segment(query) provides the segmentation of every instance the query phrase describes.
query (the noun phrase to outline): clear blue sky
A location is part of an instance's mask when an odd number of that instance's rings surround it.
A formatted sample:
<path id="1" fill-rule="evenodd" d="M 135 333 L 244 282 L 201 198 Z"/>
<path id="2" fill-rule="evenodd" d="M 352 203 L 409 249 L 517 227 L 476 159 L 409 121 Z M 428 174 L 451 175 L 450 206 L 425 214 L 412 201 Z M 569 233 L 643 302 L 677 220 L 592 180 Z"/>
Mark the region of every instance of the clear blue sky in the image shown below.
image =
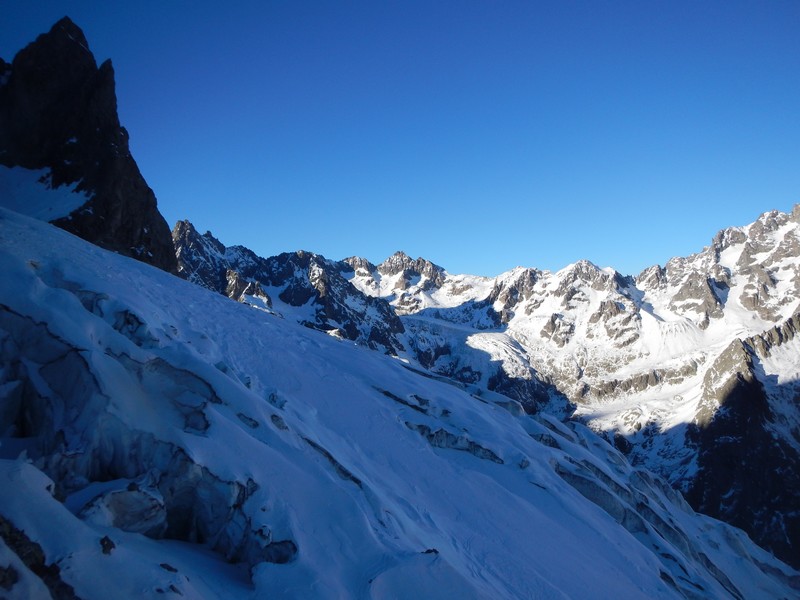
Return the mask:
<path id="1" fill-rule="evenodd" d="M 675 1 L 587 2 L 458 1 L 246 2 L 169 1 L 109 2 L 0 0 L 0 55 L 7 60 L 66 13 L 84 30 L 98 62 L 110 57 L 115 66 L 120 119 L 130 133 L 132 151 L 169 224 L 186 217 L 227 244 L 244 244 L 263 256 L 304 248 L 337 259 L 356 254 L 378 263 L 397 249 L 432 260 L 450 271 L 494 275 L 518 265 L 557 269 L 583 257 L 632 275 L 647 266 L 701 250 L 719 228 L 746 224 L 769 209 L 788 210 L 800 200 L 800 2 Z"/>

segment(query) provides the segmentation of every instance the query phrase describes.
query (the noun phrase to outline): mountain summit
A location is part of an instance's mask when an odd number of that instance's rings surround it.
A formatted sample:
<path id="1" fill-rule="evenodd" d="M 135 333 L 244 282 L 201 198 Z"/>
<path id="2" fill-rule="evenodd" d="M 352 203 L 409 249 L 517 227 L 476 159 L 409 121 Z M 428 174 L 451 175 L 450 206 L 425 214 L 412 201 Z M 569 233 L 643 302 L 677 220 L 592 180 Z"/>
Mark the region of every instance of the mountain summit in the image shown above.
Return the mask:
<path id="1" fill-rule="evenodd" d="M 19 52 L 10 64 L 0 59 L 0 166 L 0 190 L 7 201 L 14 201 L 19 179 L 28 170 L 44 189 L 68 191 L 68 210 L 49 212 L 29 200 L 16 205 L 25 211 L 41 210 L 40 216 L 91 242 L 174 273 L 177 269 L 168 226 L 158 210 L 155 195 L 144 180 L 129 150 L 128 134 L 118 121 L 113 65 L 108 59 L 98 67 L 81 29 L 65 16 L 45 33 Z"/>

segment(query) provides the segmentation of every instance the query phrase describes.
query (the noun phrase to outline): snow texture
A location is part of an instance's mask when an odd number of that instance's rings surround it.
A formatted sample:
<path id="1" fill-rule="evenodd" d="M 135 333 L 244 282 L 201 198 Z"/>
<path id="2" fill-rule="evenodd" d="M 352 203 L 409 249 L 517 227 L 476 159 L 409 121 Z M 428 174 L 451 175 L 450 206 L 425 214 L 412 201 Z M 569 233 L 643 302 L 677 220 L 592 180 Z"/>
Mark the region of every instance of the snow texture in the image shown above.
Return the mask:
<path id="1" fill-rule="evenodd" d="M 531 416 L 509 398 L 484 390 L 479 397 L 453 382 L 423 376 L 403 362 L 228 299 L 139 262 L 104 251 L 49 225 L 0 209 L 0 384 L 3 400 L 0 416 L 0 514 L 41 548 L 45 564 L 57 566 L 58 578 L 83 599 L 153 597 L 172 592 L 188 598 L 412 598 L 445 596 L 471 598 L 792 598 L 800 591 L 800 575 L 752 543 L 741 531 L 692 511 L 667 482 L 645 470 L 631 467 L 622 455 L 582 424 L 565 425 L 546 414 Z M 15 599 L 43 595 L 43 579 L 19 561 L 7 534 L 0 555 L 20 576 L 6 594 Z M 497 345 L 474 343 L 475 352 L 492 352 Z"/>
<path id="2" fill-rule="evenodd" d="M 68 215 L 85 204 L 89 199 L 85 194 L 75 191 L 76 184 L 72 186 L 62 185 L 53 189 L 49 182 L 49 169 L 32 170 L 21 167 L 7 167 L 0 164 L 0 204 L 13 211 L 46 221 L 53 221 Z"/>

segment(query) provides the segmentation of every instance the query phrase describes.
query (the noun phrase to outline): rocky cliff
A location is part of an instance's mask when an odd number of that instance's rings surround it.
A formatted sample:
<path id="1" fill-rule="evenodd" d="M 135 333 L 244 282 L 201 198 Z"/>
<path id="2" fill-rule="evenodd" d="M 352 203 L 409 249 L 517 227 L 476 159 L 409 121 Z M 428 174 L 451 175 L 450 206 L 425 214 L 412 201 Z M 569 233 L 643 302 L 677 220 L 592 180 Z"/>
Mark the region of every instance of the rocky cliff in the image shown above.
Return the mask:
<path id="1" fill-rule="evenodd" d="M 113 67 L 109 59 L 98 67 L 83 32 L 66 16 L 17 54 L 10 64 L 0 59 L 0 165 L 10 168 L 33 170 L 39 173 L 40 183 L 48 189 L 69 188 L 82 196 L 75 209 L 52 220 L 59 226 L 95 244 L 173 272 L 177 269 L 168 226 L 158 210 L 155 195 L 143 178 L 129 150 L 127 131 L 120 125 L 117 110 Z M 8 176 L 7 169 L 0 176 Z"/>

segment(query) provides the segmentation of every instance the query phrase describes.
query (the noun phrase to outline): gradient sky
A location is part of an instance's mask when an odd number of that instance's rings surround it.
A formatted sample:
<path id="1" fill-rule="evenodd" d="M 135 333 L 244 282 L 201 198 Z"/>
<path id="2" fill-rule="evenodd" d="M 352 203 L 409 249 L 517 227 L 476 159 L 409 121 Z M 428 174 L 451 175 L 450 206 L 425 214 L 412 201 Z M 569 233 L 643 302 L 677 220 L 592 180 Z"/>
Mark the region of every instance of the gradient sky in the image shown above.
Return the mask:
<path id="1" fill-rule="evenodd" d="M 632 274 L 674 256 L 699 251 L 721 227 L 747 224 L 768 209 L 790 210 L 800 199 L 800 2 L 676 1 L 592 2 L 452 1 L 265 1 L 257 2 L 163 1 L 113 2 L 0 0 L 0 56 L 7 60 L 66 13 L 84 30 L 98 63 L 110 57 L 115 67 L 120 121 L 129 131 L 132 152 L 170 225 L 187 217 L 201 232 L 210 229 L 225 245 L 244 244 L 263 256 L 304 248 L 335 259 L 357 254 L 378 263 L 397 249 L 430 259 L 453 273 L 494 275 L 519 265 L 555 270 L 582 258 Z"/>

